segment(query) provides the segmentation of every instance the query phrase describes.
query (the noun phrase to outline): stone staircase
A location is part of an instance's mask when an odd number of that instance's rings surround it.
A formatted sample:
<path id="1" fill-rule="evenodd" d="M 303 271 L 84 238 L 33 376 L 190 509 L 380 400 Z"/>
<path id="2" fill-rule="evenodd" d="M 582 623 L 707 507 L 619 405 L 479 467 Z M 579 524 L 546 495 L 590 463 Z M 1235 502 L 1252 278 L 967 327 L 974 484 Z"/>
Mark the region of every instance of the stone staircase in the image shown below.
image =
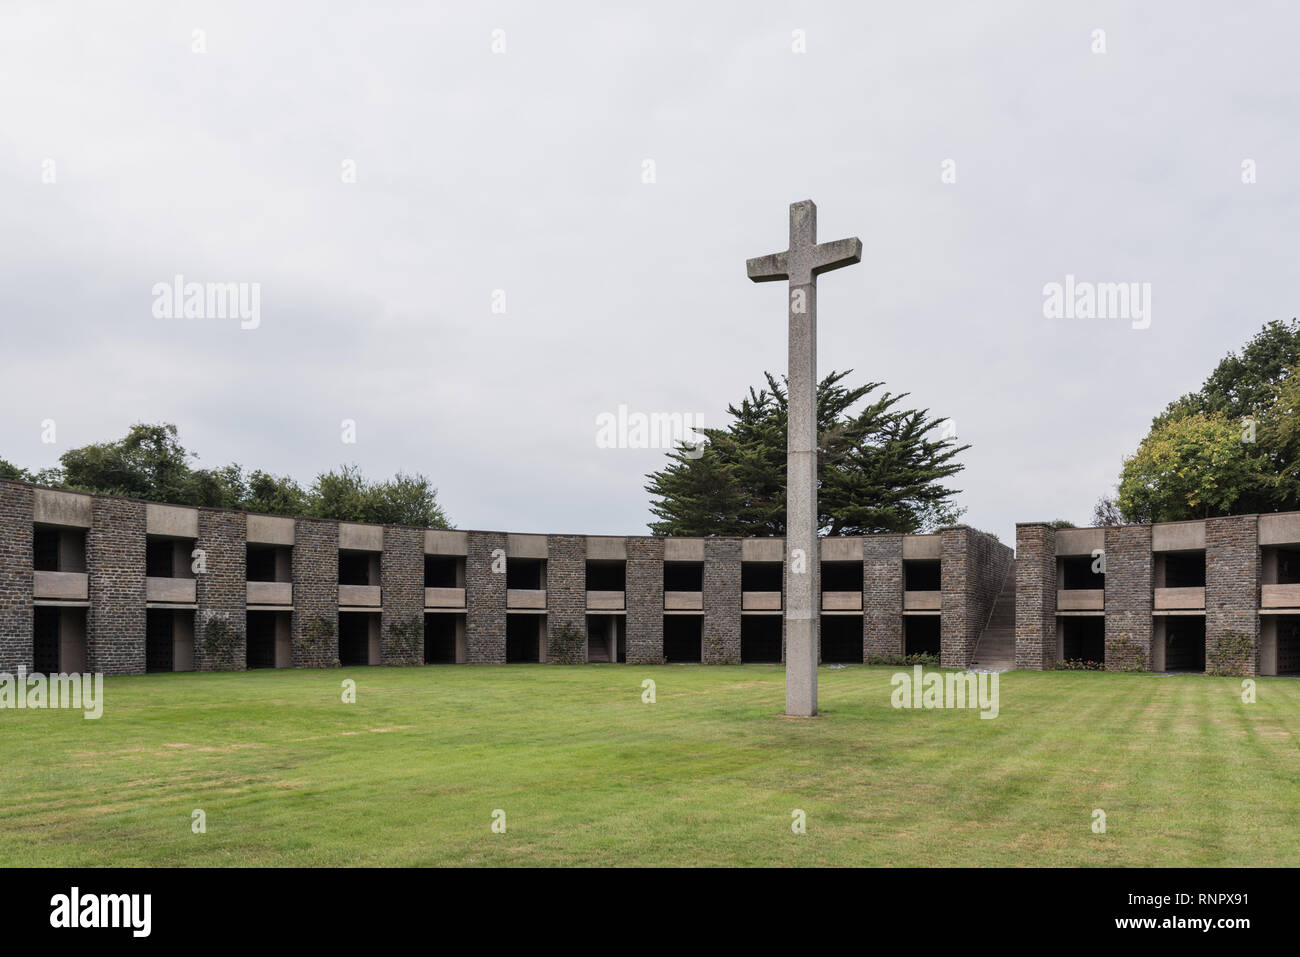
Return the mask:
<path id="1" fill-rule="evenodd" d="M 1014 559 L 1010 564 L 989 619 L 984 628 L 977 643 L 969 670 L 975 671 L 1001 672 L 1015 669 L 1016 572 Z"/>

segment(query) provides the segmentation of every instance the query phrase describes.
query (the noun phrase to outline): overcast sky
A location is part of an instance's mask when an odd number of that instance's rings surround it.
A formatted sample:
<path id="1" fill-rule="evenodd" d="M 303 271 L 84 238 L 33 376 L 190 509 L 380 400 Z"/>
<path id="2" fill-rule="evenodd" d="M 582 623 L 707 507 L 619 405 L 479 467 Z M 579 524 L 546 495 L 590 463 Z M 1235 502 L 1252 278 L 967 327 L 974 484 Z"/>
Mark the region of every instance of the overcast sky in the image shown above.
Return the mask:
<path id="1" fill-rule="evenodd" d="M 531 532 L 646 533 L 645 474 L 664 463 L 662 450 L 597 447 L 596 416 L 614 411 L 699 413 L 710 426 L 767 370 L 785 372 L 785 301 L 779 285 L 749 283 L 744 260 L 786 248 L 788 203 L 815 199 L 821 240 L 861 236 L 864 261 L 819 281 L 819 369 L 850 369 L 955 422 L 967 465 L 956 481 L 967 522 L 1014 542 L 1014 522 L 1063 517 L 1084 525 L 1156 414 L 1267 321 L 1297 314 L 1300 77 L 1294 53 L 1300 13 L 1281 4 L 645 3 L 640 13 L 596 3 L 6 3 L 0 9 L 0 306 L 2 310 L 0 456 L 32 469 L 54 464 L 67 448 L 121 436 L 133 421 L 172 421 L 205 467 L 235 461 L 306 480 L 350 460 L 376 478 L 401 470 L 428 474 L 456 526 Z M 260 325 L 244 330 L 237 319 L 156 318 L 153 286 L 180 274 L 188 281 L 260 283 Z M 1045 319 L 1043 287 L 1066 279 L 1150 283 L 1150 328 L 1122 319 Z M 343 443 L 342 420 L 356 421 L 356 444 Z M 57 442 L 41 443 L 45 420 L 55 420 Z M 1258 182 L 1241 182 L 1249 159 Z"/>

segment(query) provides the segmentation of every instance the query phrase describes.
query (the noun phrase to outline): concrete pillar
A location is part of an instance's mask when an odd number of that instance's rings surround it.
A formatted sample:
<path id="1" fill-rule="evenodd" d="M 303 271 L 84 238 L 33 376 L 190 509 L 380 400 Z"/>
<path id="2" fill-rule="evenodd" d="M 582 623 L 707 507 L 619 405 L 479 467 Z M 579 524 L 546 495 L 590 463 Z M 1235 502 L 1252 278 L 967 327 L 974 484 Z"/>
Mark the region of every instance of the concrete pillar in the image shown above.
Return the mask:
<path id="1" fill-rule="evenodd" d="M 466 662 L 472 664 L 504 664 L 506 660 L 506 587 L 505 556 L 506 534 L 493 532 L 468 532 L 466 566 Z"/>
<path id="2" fill-rule="evenodd" d="M 1016 558 L 1016 668 L 1021 669 L 1043 670 L 1054 666 L 1057 646 L 1056 625 L 1056 576 L 1055 529 L 1044 523 L 1017 523 Z"/>
<path id="3" fill-rule="evenodd" d="M 1163 616 L 1154 616 L 1152 620 L 1151 657 L 1151 671 L 1159 673 L 1163 673 L 1166 669 L 1167 617 Z"/>
<path id="4" fill-rule="evenodd" d="M 84 673 L 86 669 L 86 641 L 85 612 L 81 609 L 65 608 L 60 610 L 59 633 L 60 648 L 59 653 L 59 668 L 62 673 Z"/>
<path id="5" fill-rule="evenodd" d="M 544 660 L 565 664 L 585 663 L 587 656 L 586 595 L 586 537 L 574 535 L 552 535 L 547 537 L 546 586 L 547 613 L 545 622 L 546 640 L 543 644 L 547 652 Z M 580 638 L 575 648 L 566 652 L 556 640 L 563 633 L 570 633 Z"/>
<path id="6" fill-rule="evenodd" d="M 292 654 L 294 667 L 337 667 L 339 663 L 338 622 L 338 521 L 300 518 L 295 520 L 295 541 L 292 556 L 294 608 L 292 615 Z"/>
<path id="7" fill-rule="evenodd" d="M 204 508 L 198 510 L 198 538 L 193 546 L 203 553 L 206 571 L 196 576 L 197 616 L 194 624 L 195 640 L 193 660 L 198 671 L 246 669 L 246 514 L 241 512 Z M 228 627 L 239 637 L 233 652 L 215 659 L 205 648 L 205 636 L 209 628 Z M 181 567 L 192 576 L 190 553 L 183 542 L 177 542 L 175 553 L 177 570 Z"/>
<path id="8" fill-rule="evenodd" d="M 275 668 L 288 668 L 293 667 L 291 613 L 277 612 L 274 619 L 275 623 Z"/>
<path id="9" fill-rule="evenodd" d="M 144 502 L 96 495 L 92 500 L 91 527 L 87 535 L 88 586 L 90 605 L 87 623 L 87 670 L 108 675 L 144 674 L 146 670 L 146 508 Z"/>
<path id="10" fill-rule="evenodd" d="M 904 586 L 903 537 L 900 533 L 864 536 L 863 617 L 863 640 L 864 660 L 873 655 L 903 654 L 903 600 Z"/>
<path id="11" fill-rule="evenodd" d="M 1108 526 L 1105 530 L 1105 662 L 1107 670 L 1120 670 L 1127 666 L 1139 665 L 1146 670 L 1152 667 L 1153 558 L 1151 548 L 1151 525 Z"/>
<path id="12" fill-rule="evenodd" d="M 382 614 L 366 613 L 368 640 L 367 665 L 376 666 L 383 663 L 382 640 Z"/>
<path id="13" fill-rule="evenodd" d="M 663 538 L 645 537 L 628 537 L 627 542 L 626 590 L 625 595 L 627 642 L 626 661 L 631 664 L 657 664 L 663 661 L 664 543 Z"/>
<path id="14" fill-rule="evenodd" d="M 1259 651 L 1259 586 L 1261 562 L 1257 530 L 1257 515 L 1248 515 L 1206 519 L 1206 648 L 1207 670 L 1211 668 L 1220 643 L 1231 640 L 1233 633 L 1243 636 L 1251 647 L 1243 671 L 1248 675 L 1257 674 Z"/>
<path id="15" fill-rule="evenodd" d="M 29 486 L 0 480 L 0 670 L 14 675 L 19 667 L 32 668 L 34 661 L 33 630 L 33 585 L 34 547 L 33 534 L 34 490 Z"/>
<path id="16" fill-rule="evenodd" d="M 173 672 L 188 672 L 195 670 L 195 613 L 176 610 L 173 614 Z"/>
<path id="17" fill-rule="evenodd" d="M 739 664 L 741 660 L 741 620 L 742 594 L 741 590 L 742 540 L 738 538 L 723 538 L 711 537 L 704 540 L 702 661 L 706 664 Z M 814 669 L 816 660 L 814 648 Z"/>

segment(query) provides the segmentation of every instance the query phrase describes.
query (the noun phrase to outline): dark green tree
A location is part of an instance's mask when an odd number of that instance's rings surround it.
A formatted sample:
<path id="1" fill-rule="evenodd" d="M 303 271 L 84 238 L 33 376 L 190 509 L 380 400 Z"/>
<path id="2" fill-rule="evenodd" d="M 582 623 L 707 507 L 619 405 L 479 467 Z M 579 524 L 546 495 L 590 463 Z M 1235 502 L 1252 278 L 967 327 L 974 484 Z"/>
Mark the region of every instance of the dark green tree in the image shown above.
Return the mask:
<path id="1" fill-rule="evenodd" d="M 908 393 L 872 395 L 883 384 L 875 381 L 851 388 L 841 383 L 853 370 L 829 373 L 818 385 L 819 477 L 819 526 L 824 533 L 836 535 L 916 531 L 951 524 L 961 516 L 951 501 L 958 492 L 941 484 L 964 467 L 953 459 L 968 447 L 934 434 L 945 419 L 929 417 L 928 411 L 896 407 Z M 727 407 L 733 421 L 724 429 L 698 429 L 707 439 L 701 447 L 682 446 L 669 453 L 670 464 L 647 476 L 656 520 L 649 525 L 655 535 L 784 535 L 785 529 L 787 396 L 784 380 L 765 372 L 767 388 L 749 391 L 740 404 Z"/>

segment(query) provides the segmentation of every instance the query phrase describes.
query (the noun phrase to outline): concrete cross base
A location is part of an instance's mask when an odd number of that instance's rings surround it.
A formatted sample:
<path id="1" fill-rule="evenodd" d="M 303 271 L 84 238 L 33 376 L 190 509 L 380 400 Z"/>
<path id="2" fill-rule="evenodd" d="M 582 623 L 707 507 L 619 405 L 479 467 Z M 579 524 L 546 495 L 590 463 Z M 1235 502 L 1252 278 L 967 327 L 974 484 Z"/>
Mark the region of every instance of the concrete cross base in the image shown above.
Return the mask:
<path id="1" fill-rule="evenodd" d="M 817 715 L 817 626 L 818 622 L 815 618 L 787 619 L 786 654 L 786 715 L 796 717 L 810 717 Z"/>

